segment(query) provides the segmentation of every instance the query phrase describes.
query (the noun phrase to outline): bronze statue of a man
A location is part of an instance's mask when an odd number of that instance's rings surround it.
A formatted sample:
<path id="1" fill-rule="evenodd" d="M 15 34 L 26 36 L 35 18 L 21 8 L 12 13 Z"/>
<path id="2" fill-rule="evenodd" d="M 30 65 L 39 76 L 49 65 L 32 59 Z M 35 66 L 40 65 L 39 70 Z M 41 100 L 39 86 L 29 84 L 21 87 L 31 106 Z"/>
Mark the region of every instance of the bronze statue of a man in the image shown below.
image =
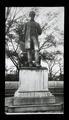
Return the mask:
<path id="1" fill-rule="evenodd" d="M 30 68 L 32 65 L 32 54 L 31 54 L 34 49 L 35 53 L 34 51 L 35 63 L 35 64 L 38 68 L 39 64 L 39 53 L 38 52 L 39 48 L 38 35 L 41 35 L 42 31 L 41 27 L 40 26 L 37 22 L 34 21 L 35 13 L 36 12 L 32 11 L 29 13 L 30 19 L 31 17 L 30 21 L 25 24 L 25 48 L 27 52 L 28 61 Z"/>

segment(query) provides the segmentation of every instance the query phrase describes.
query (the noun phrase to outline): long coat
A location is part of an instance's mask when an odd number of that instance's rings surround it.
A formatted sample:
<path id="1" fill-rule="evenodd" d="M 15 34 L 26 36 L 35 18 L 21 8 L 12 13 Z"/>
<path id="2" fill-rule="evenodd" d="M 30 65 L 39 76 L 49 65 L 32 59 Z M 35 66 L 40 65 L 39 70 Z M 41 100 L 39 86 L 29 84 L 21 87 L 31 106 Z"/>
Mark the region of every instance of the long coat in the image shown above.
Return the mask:
<path id="1" fill-rule="evenodd" d="M 29 21 L 31 22 L 27 22 L 25 25 L 25 49 L 30 49 L 31 39 L 32 36 L 34 36 L 37 41 L 38 44 L 38 35 L 41 35 L 42 31 L 42 30 L 40 26 L 37 22 L 33 21 Z M 39 44 L 38 45 L 39 47 Z"/>

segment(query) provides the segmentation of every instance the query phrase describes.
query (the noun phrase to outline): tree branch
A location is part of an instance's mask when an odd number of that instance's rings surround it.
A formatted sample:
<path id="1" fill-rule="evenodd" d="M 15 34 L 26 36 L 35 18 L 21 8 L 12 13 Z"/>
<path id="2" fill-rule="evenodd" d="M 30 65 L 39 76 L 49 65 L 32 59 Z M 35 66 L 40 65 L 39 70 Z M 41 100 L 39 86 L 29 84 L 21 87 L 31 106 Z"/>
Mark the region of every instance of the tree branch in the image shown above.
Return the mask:
<path id="1" fill-rule="evenodd" d="M 18 66 L 18 65 L 14 59 L 13 60 L 13 56 L 12 58 L 11 56 L 7 54 L 8 56 L 16 67 L 18 69 L 19 69 Z M 8 43 L 7 44 L 7 45 L 9 53 L 10 54 Z"/>

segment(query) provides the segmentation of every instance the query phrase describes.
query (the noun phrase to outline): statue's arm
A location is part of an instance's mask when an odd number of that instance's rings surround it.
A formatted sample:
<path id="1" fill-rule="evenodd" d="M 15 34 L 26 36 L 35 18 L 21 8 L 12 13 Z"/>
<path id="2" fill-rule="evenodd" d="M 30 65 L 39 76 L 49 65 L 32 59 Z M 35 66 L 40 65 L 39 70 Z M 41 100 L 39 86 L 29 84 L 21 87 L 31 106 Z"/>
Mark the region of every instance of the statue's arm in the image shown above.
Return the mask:
<path id="1" fill-rule="evenodd" d="M 42 30 L 39 24 L 37 24 L 37 29 L 38 35 L 41 35 L 42 31 Z"/>

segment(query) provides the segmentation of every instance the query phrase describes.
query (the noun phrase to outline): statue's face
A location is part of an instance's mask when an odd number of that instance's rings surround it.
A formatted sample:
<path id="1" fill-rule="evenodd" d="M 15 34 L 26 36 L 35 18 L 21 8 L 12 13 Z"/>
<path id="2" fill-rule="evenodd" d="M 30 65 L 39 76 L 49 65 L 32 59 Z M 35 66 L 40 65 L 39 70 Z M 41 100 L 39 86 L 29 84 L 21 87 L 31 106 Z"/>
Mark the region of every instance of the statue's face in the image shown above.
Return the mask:
<path id="1" fill-rule="evenodd" d="M 35 15 L 36 14 L 32 11 L 31 13 L 30 11 L 29 17 L 30 15 L 31 19 L 34 19 Z"/>
<path id="2" fill-rule="evenodd" d="M 35 16 L 33 14 L 30 16 L 32 20 L 33 19 L 34 19 Z"/>

